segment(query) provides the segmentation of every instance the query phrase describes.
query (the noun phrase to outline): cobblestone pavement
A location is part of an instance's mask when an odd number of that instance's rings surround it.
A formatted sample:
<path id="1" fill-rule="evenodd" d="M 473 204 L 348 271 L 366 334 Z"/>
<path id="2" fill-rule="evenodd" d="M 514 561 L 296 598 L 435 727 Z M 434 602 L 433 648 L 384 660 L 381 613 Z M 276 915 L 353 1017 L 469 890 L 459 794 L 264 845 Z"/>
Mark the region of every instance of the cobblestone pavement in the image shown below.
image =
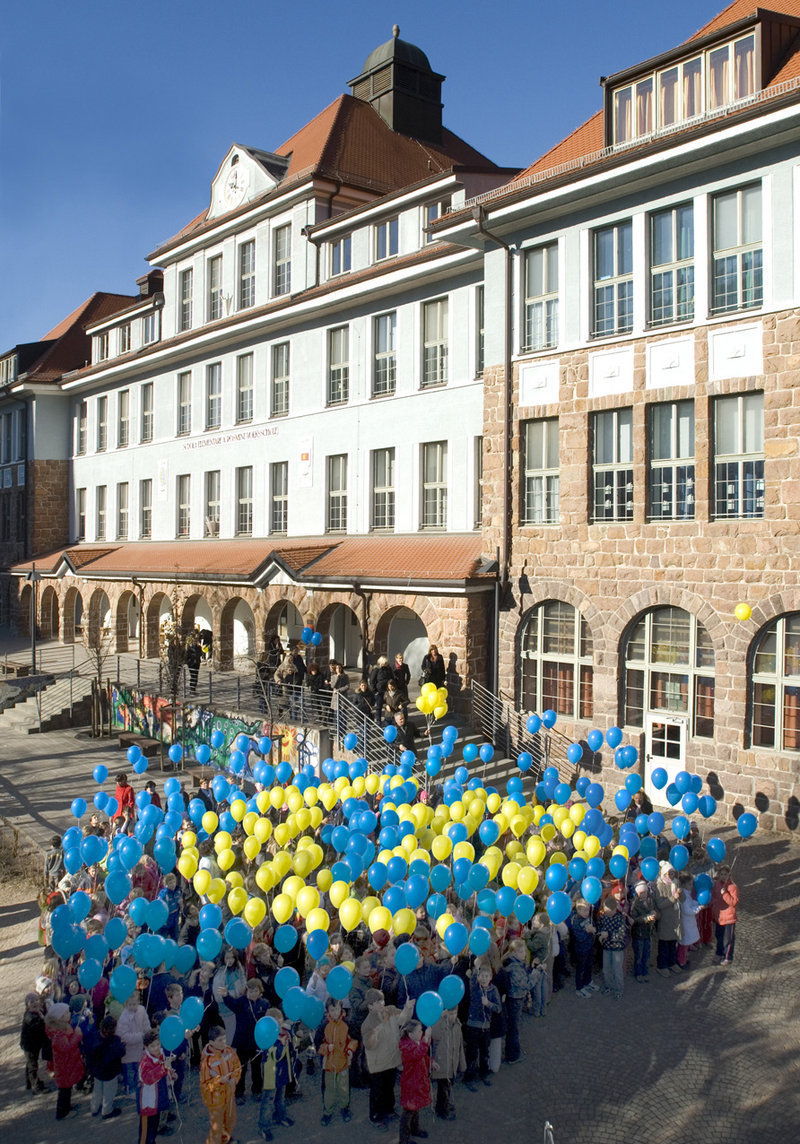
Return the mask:
<path id="1" fill-rule="evenodd" d="M 800 848 L 790 840 L 759 833 L 743 844 L 731 829 L 718 832 L 728 841 L 741 898 L 735 964 L 726 971 L 715 966 L 710 948 L 694 955 L 690 971 L 668 981 L 654 974 L 649 984 L 639 985 L 629 976 L 620 1002 L 599 994 L 586 1000 L 576 996 L 572 981 L 552 999 L 545 1019 L 524 1018 L 522 1033 L 526 1059 L 515 1067 L 503 1066 L 492 1085 L 473 1094 L 456 1085 L 457 1120 L 443 1123 L 425 1112 L 421 1123 L 442 1144 L 486 1144 L 496 1130 L 506 1139 L 539 1142 L 545 1120 L 552 1122 L 556 1144 L 792 1144 L 800 1140 Z M 16 1042 L 28 972 L 35 959 L 34 911 L 23 902 L 0 909 L 0 945 L 3 951 L 0 1002 L 0 1122 L 9 1142 L 73 1144 L 90 1132 L 97 1143 L 136 1139 L 137 1125 L 130 1101 L 116 1121 L 103 1123 L 89 1117 L 88 1097 L 80 1097 L 81 1111 L 67 1122 L 55 1124 L 55 1096 L 28 1097 Z M 112 767 L 124 757 L 118 750 L 83 740 L 73 732 L 55 732 L 42 737 L 4 734 L 0 767 L 0 815 L 29 831 L 40 841 L 67 824 L 70 798 L 85 791 L 94 765 L 102 760 Z M 276 1129 L 276 1139 L 340 1142 L 344 1125 L 320 1126 L 319 1077 L 302 1079 L 303 1099 L 289 1106 L 296 1127 Z M 207 1135 L 207 1123 L 194 1076 L 174 1139 L 182 1144 L 199 1144 Z M 352 1095 L 353 1119 L 346 1132 L 354 1141 L 397 1138 L 373 1129 L 367 1119 L 367 1092 L 359 1090 Z M 249 1100 L 240 1110 L 236 1136 L 243 1143 L 257 1140 L 257 1107 Z"/>

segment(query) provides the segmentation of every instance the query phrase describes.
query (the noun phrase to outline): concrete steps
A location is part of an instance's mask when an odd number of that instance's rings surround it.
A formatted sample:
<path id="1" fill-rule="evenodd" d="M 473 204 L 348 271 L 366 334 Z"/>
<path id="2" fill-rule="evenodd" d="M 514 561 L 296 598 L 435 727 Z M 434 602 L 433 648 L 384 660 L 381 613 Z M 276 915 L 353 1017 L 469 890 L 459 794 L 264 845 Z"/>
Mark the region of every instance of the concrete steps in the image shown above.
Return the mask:
<path id="1" fill-rule="evenodd" d="M 4 727 L 30 734 L 67 727 L 85 721 L 88 716 L 88 705 L 91 694 L 92 680 L 88 677 L 78 675 L 56 680 L 25 700 L 3 711 L 0 715 L 0 732 Z"/>

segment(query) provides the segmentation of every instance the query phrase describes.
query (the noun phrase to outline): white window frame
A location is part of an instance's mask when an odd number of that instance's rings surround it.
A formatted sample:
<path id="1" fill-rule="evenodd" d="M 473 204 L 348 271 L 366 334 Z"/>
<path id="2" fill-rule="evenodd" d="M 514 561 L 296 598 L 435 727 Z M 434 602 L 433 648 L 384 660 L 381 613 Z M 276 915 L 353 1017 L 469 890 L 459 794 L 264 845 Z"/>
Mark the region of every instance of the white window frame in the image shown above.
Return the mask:
<path id="1" fill-rule="evenodd" d="M 76 421 L 76 455 L 83 455 L 87 452 L 88 430 L 88 403 L 87 399 L 81 399 L 78 403 Z M 9 460 L 9 457 L 3 456 L 3 460 Z"/>
<path id="2" fill-rule="evenodd" d="M 712 255 L 711 259 L 710 310 L 714 316 L 762 307 L 764 298 L 764 275 L 763 271 L 764 253 L 764 200 L 762 183 L 758 182 L 718 193 L 711 198 L 711 232 Z M 733 246 L 718 247 L 717 214 L 721 201 L 735 198 L 737 219 L 737 241 Z M 756 190 L 758 194 L 759 238 L 745 235 L 746 222 L 745 197 Z M 732 276 L 735 281 L 734 290 L 718 291 L 718 283 L 726 281 L 730 284 Z M 720 274 L 723 262 L 728 270 Z"/>
<path id="3" fill-rule="evenodd" d="M 118 353 L 121 355 L 130 351 L 131 345 L 131 323 L 128 322 L 121 325 L 118 330 Z"/>
<path id="4" fill-rule="evenodd" d="M 273 235 L 273 296 L 277 297 L 291 294 L 291 228 L 291 224 L 285 224 L 275 228 Z"/>
<path id="5" fill-rule="evenodd" d="M 648 410 L 648 519 L 653 521 L 670 520 L 693 520 L 695 515 L 695 413 L 693 399 L 653 403 Z M 669 442 L 667 448 L 660 447 L 657 442 L 656 419 L 664 416 L 664 427 L 669 431 Z M 690 443 L 682 443 L 681 421 L 687 421 Z M 664 456 L 655 455 L 660 448 Z"/>
<path id="6" fill-rule="evenodd" d="M 129 486 L 128 482 L 117 482 L 117 517 L 116 540 L 127 540 L 129 532 Z"/>
<path id="7" fill-rule="evenodd" d="M 537 525 L 556 525 L 559 521 L 560 474 L 559 459 L 559 421 L 557 417 L 532 419 L 524 422 L 523 489 L 520 524 L 524 526 Z"/>
<path id="8" fill-rule="evenodd" d="M 327 330 L 328 361 L 326 403 L 329 406 L 346 404 L 349 400 L 349 326 L 345 325 Z"/>
<path id="9" fill-rule="evenodd" d="M 396 494 L 395 477 L 395 447 L 386 447 L 372 451 L 371 462 L 371 515 L 370 526 L 372 532 L 393 532 L 395 528 Z"/>
<path id="10" fill-rule="evenodd" d="M 238 310 L 250 309 L 255 305 L 256 291 L 256 258 L 255 239 L 251 238 L 241 243 L 238 252 Z"/>
<path id="11" fill-rule="evenodd" d="M 207 321 L 211 322 L 218 320 L 223 317 L 223 254 L 216 254 L 208 259 L 206 268 L 207 278 Z"/>
<path id="12" fill-rule="evenodd" d="M 183 332 L 191 330 L 193 317 L 193 268 L 189 267 L 179 272 L 178 326 L 178 332 Z"/>
<path id="13" fill-rule="evenodd" d="M 605 226 L 596 228 L 591 232 L 592 266 L 592 337 L 599 338 L 617 336 L 629 333 L 633 330 L 634 312 L 633 229 L 631 218 L 626 218 Z M 610 233 L 613 243 L 612 273 L 601 277 L 598 256 L 601 237 Z M 626 248 L 630 248 L 630 269 L 625 269 Z M 612 313 L 613 320 L 601 319 L 600 314 Z"/>
<path id="14" fill-rule="evenodd" d="M 237 390 L 236 399 L 237 403 L 236 414 L 236 423 L 240 424 L 252 422 L 254 409 L 254 356 L 252 352 L 237 356 L 236 361 Z"/>
<path id="15" fill-rule="evenodd" d="M 764 394 L 758 391 L 715 397 L 713 415 L 714 435 L 712 520 L 753 519 L 763 518 L 765 511 Z M 720 452 L 720 413 L 723 408 L 734 409 L 736 442 L 734 449 L 725 453 Z M 723 503 L 729 511 L 720 511 Z"/>
<path id="16" fill-rule="evenodd" d="M 104 541 L 106 538 L 107 516 L 107 485 L 100 485 L 96 487 L 96 508 L 95 539 Z"/>
<path id="17" fill-rule="evenodd" d="M 344 235 L 330 243 L 330 277 L 336 277 L 350 272 L 352 263 L 352 235 Z"/>
<path id="18" fill-rule="evenodd" d="M 191 533 L 191 474 L 179 474 L 176 478 L 176 539 L 186 539 L 190 537 Z"/>
<path id="19" fill-rule="evenodd" d="M 177 375 L 177 411 L 176 436 L 180 437 L 190 435 L 192 430 L 192 371 L 183 371 Z"/>
<path id="20" fill-rule="evenodd" d="M 270 535 L 287 535 L 288 531 L 288 460 L 270 463 Z"/>
<path id="21" fill-rule="evenodd" d="M 375 262 L 383 261 L 397 256 L 399 251 L 399 217 L 395 215 L 376 224 L 374 228 L 374 238 Z"/>
<path id="22" fill-rule="evenodd" d="M 347 488 L 348 474 L 348 454 L 337 454 L 326 457 L 326 533 L 347 533 L 348 492 Z"/>
<path id="23" fill-rule="evenodd" d="M 78 542 L 86 541 L 86 509 L 87 489 L 84 487 L 76 489 L 76 537 Z M 6 497 L 3 504 L 10 505 L 10 498 Z M 8 532 L 10 538 L 10 517 Z"/>
<path id="24" fill-rule="evenodd" d="M 130 442 L 130 390 L 126 389 L 118 392 L 117 405 L 118 418 L 117 429 L 117 448 L 124 448 L 128 446 Z"/>
<path id="25" fill-rule="evenodd" d="M 204 479 L 204 538 L 217 538 L 220 534 L 221 508 L 221 470 L 211 470 L 205 472 Z"/>
<path id="26" fill-rule="evenodd" d="M 633 417 L 632 407 L 597 411 L 592 414 L 592 523 L 604 523 L 632 520 L 634 511 Z M 611 428 L 611 458 L 598 459 L 599 444 L 602 436 L 600 426 L 608 423 Z M 602 501 L 603 513 L 598 512 L 599 498 L 602 493 Z"/>
<path id="27" fill-rule="evenodd" d="M 253 536 L 253 466 L 236 467 L 235 474 L 236 502 L 236 536 Z"/>
<path id="28" fill-rule="evenodd" d="M 448 441 L 423 442 L 420 447 L 420 490 L 421 494 L 420 517 L 420 529 L 426 531 L 442 531 L 447 529 L 448 471 Z M 432 478 L 428 477 L 428 459 L 432 460 L 435 474 Z"/>
<path id="29" fill-rule="evenodd" d="M 217 430 L 221 428 L 222 422 L 222 362 L 214 362 L 206 365 L 206 407 L 205 426 L 206 430 Z"/>
<path id="30" fill-rule="evenodd" d="M 373 317 L 373 360 L 371 398 L 379 398 L 393 395 L 396 391 L 397 347 L 397 311 L 392 311 Z"/>
<path id="31" fill-rule="evenodd" d="M 270 387 L 270 417 L 278 417 L 287 416 L 289 412 L 291 365 L 291 350 L 289 341 L 273 344 L 270 353 L 271 370 Z"/>
<path id="32" fill-rule="evenodd" d="M 139 539 L 152 539 L 152 490 L 153 482 L 151 477 L 139 480 Z"/>
<path id="33" fill-rule="evenodd" d="M 442 386 L 448 383 L 449 361 L 449 298 L 446 296 L 424 302 L 422 308 L 422 367 L 420 388 L 424 389 Z"/>
<path id="34" fill-rule="evenodd" d="M 96 414 L 97 418 L 96 431 L 96 452 L 103 452 L 107 450 L 108 444 L 108 399 L 106 395 L 102 395 L 97 397 L 96 406 Z"/>
<path id="35" fill-rule="evenodd" d="M 154 382 L 142 383 L 140 396 L 141 408 L 140 443 L 148 443 L 153 441 L 154 437 Z"/>
<path id="36" fill-rule="evenodd" d="M 559 255 L 558 242 L 554 241 L 524 250 L 523 271 L 524 278 L 523 343 L 523 352 L 532 352 L 557 347 L 559 336 Z"/>

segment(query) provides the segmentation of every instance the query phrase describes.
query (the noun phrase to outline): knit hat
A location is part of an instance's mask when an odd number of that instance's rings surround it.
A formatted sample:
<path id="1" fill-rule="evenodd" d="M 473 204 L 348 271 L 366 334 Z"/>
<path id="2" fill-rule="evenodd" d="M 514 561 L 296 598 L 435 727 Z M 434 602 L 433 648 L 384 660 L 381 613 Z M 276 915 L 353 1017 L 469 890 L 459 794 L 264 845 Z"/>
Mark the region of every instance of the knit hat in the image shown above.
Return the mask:
<path id="1" fill-rule="evenodd" d="M 55 1021 L 59 1021 L 69 1016 L 70 1009 L 68 1004 L 63 1003 L 58 1003 L 51 1005 L 46 1015 Z"/>
<path id="2" fill-rule="evenodd" d="M 381 949 L 387 945 L 390 939 L 390 934 L 385 930 L 376 930 L 373 936 L 374 943 Z"/>
<path id="3" fill-rule="evenodd" d="M 365 1004 L 368 1006 L 384 1000 L 384 995 L 379 989 L 368 989 L 364 996 Z"/>
<path id="4" fill-rule="evenodd" d="M 645 892 L 648 890 L 648 884 L 645 880 L 641 880 L 636 883 L 634 889 L 636 893 Z"/>

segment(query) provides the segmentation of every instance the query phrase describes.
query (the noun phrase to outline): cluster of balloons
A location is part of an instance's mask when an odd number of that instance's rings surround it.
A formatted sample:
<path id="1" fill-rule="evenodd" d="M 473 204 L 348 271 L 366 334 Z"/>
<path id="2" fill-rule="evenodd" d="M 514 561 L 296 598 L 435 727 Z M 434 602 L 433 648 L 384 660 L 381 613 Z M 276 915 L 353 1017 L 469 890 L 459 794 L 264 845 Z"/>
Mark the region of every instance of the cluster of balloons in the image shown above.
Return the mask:
<path id="1" fill-rule="evenodd" d="M 444 717 L 448 712 L 448 692 L 445 686 L 437 687 L 432 681 L 423 685 L 415 702 L 417 709 L 422 713 L 433 720 L 438 720 Z"/>
<path id="2" fill-rule="evenodd" d="M 301 632 L 301 640 L 306 646 L 310 645 L 314 647 L 319 647 L 322 642 L 322 636 L 320 632 L 316 631 L 311 626 L 304 626 Z"/>

